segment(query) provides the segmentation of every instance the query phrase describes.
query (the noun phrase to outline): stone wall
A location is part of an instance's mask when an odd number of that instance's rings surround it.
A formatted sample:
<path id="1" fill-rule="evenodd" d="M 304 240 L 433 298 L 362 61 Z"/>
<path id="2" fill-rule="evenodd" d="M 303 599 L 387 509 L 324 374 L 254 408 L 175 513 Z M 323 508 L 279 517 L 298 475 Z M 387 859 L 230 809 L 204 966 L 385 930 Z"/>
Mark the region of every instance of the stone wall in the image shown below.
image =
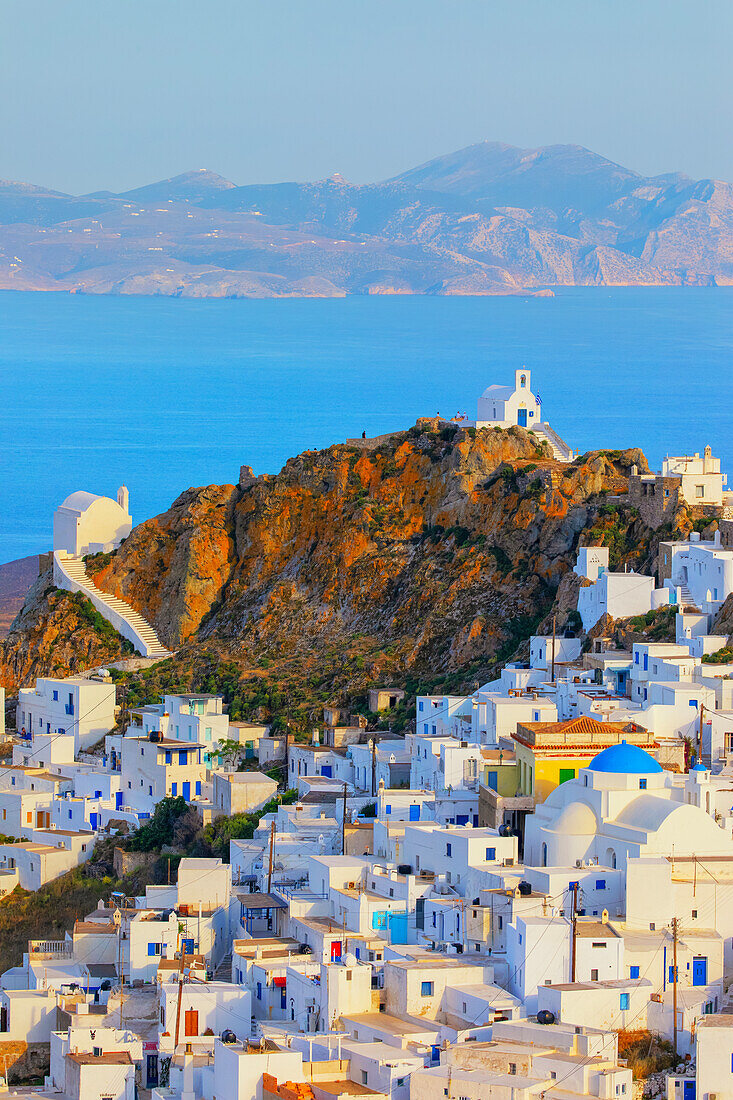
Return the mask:
<path id="1" fill-rule="evenodd" d="M 0 1040 L 0 1072 L 4 1072 L 10 1084 L 17 1084 L 26 1081 L 31 1078 L 46 1077 L 50 1072 L 50 1044 L 44 1043 L 30 1043 L 20 1040 Z"/>
<path id="2" fill-rule="evenodd" d="M 127 851 L 118 847 L 114 848 L 113 866 L 116 876 L 120 878 L 133 873 L 141 869 L 151 869 L 159 857 L 157 852 L 147 852 Z"/>
<path id="3" fill-rule="evenodd" d="M 641 516 L 647 526 L 655 529 L 672 520 L 682 500 L 681 493 L 682 478 L 678 477 L 665 477 L 658 475 L 652 477 L 632 474 L 629 478 L 628 500 L 630 504 L 638 508 Z"/>

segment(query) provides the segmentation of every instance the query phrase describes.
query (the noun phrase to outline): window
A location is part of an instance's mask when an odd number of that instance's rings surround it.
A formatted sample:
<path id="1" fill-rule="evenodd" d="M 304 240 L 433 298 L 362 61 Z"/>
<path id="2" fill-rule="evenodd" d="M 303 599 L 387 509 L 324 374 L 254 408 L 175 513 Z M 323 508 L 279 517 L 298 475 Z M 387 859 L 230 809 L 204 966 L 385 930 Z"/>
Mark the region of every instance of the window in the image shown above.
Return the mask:
<path id="1" fill-rule="evenodd" d="M 451 857 L 452 853 L 452 847 L 451 843 L 447 843 L 446 846 L 446 855 L 447 857 Z"/>
<path id="2" fill-rule="evenodd" d="M 590 980 L 593 981 L 598 981 L 598 969 L 593 968 L 595 969 L 591 969 L 590 976 Z"/>
<path id="3" fill-rule="evenodd" d="M 521 945 L 523 941 L 523 937 L 522 933 L 519 933 L 518 936 L 518 941 L 520 945 Z"/>
<path id="4" fill-rule="evenodd" d="M 185 766 L 187 763 L 187 750 L 179 750 L 178 757 L 178 762 L 180 766 Z"/>
<path id="5" fill-rule="evenodd" d="M 486 861 L 494 861 L 496 858 L 496 847 L 486 847 Z"/>
<path id="6" fill-rule="evenodd" d="M 622 1012 L 629 1009 L 629 1001 L 630 997 L 629 993 L 621 993 L 619 1000 L 619 1008 Z"/>
<path id="7" fill-rule="evenodd" d="M 638 979 L 640 975 L 640 966 L 630 966 L 630 979 Z"/>
<path id="8" fill-rule="evenodd" d="M 704 498 L 704 485 L 695 485 L 695 496 L 698 498 Z"/>
<path id="9" fill-rule="evenodd" d="M 424 707 L 423 701 L 419 701 L 418 707 L 419 711 L 423 712 L 423 705 Z"/>
<path id="10" fill-rule="evenodd" d="M 148 956 L 157 956 L 161 955 L 162 951 L 162 947 L 161 943 L 153 943 L 149 942 L 147 952 Z"/>
<path id="11" fill-rule="evenodd" d="M 696 910 L 692 910 L 691 915 L 692 919 L 697 919 L 698 915 L 698 911 Z"/>
<path id="12" fill-rule="evenodd" d="M 177 795 L 177 784 L 178 783 L 174 782 L 171 785 L 171 795 L 174 797 L 178 796 Z"/>
<path id="13" fill-rule="evenodd" d="M 171 750 L 166 750 L 165 753 L 165 763 L 167 764 L 171 764 L 172 762 L 172 754 Z"/>
<path id="14" fill-rule="evenodd" d="M 201 781 L 196 781 L 195 784 L 195 794 L 197 795 L 201 795 Z"/>
<path id="15" fill-rule="evenodd" d="M 606 879 L 596 879 L 596 890 L 606 890 Z"/>
<path id="16" fill-rule="evenodd" d="M 516 1075 L 517 1071 L 517 1067 L 516 1063 L 510 1062 L 508 1069 L 510 1075 Z"/>
<path id="17" fill-rule="evenodd" d="M 346 974 L 346 981 L 351 981 L 352 979 L 352 971 L 347 969 Z"/>
<path id="18" fill-rule="evenodd" d="M 368 1073 L 366 1070 L 362 1070 L 361 1073 L 361 1082 L 364 1086 L 368 1084 Z"/>
<path id="19" fill-rule="evenodd" d="M 695 699 L 690 699 L 687 704 L 691 707 L 697 708 L 699 702 Z"/>
<path id="20" fill-rule="evenodd" d="M 592 944 L 592 948 L 597 948 L 604 949 L 607 945 L 605 941 L 593 941 Z"/>
<path id="21" fill-rule="evenodd" d="M 404 1077 L 399 1077 L 396 1079 L 396 1083 L 398 1087 L 403 1087 L 405 1083 L 406 1078 Z"/>
<path id="22" fill-rule="evenodd" d="M 533 714 L 533 721 L 535 722 L 539 722 L 540 720 L 540 711 L 534 709 Z"/>
<path id="23" fill-rule="evenodd" d="M 639 789 L 642 790 L 646 790 L 647 788 L 647 778 L 643 777 L 639 779 Z"/>
<path id="24" fill-rule="evenodd" d="M 53 690 L 52 695 L 53 701 L 58 701 L 58 690 Z"/>
<path id="25" fill-rule="evenodd" d="M 433 995 L 434 985 L 433 981 L 422 981 L 421 986 L 421 996 L 425 997 L 429 997 Z"/>

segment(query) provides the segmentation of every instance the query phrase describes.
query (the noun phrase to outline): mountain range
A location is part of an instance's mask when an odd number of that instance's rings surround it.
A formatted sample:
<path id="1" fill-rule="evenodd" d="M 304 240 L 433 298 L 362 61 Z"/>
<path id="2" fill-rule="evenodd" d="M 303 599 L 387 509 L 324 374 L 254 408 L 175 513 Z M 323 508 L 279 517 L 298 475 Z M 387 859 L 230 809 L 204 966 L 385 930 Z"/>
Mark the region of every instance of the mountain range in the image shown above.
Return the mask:
<path id="1" fill-rule="evenodd" d="M 717 180 L 695 180 L 679 173 L 646 178 L 578 145 L 556 145 L 529 150 L 486 141 L 436 159 L 383 182 L 355 186 L 338 175 L 324 181 L 239 186 L 204 168 L 122 193 L 100 192 L 76 197 L 25 183 L 0 181 L 0 289 L 196 296 L 336 296 L 378 293 L 464 294 L 549 293 L 554 285 L 730 285 L 733 281 L 733 185 Z"/>

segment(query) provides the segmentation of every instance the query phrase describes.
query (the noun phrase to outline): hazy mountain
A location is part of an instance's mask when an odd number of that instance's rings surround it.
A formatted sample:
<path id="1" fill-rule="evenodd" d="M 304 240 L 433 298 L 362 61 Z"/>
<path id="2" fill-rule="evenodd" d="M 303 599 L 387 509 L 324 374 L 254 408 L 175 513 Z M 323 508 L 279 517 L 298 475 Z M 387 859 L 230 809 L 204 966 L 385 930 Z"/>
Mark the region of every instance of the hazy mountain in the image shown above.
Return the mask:
<path id="1" fill-rule="evenodd" d="M 0 183 L 0 287 L 96 292 L 220 296 L 343 295 L 353 293 L 406 293 L 471 294 L 538 292 L 559 285 L 730 284 L 733 280 L 733 187 L 721 181 L 696 181 L 676 172 L 647 178 L 579 146 L 559 145 L 527 150 L 485 141 L 439 158 L 381 183 L 354 186 L 340 176 L 316 182 L 240 186 L 204 168 L 118 194 L 103 192 L 78 198 L 27 184 Z"/>

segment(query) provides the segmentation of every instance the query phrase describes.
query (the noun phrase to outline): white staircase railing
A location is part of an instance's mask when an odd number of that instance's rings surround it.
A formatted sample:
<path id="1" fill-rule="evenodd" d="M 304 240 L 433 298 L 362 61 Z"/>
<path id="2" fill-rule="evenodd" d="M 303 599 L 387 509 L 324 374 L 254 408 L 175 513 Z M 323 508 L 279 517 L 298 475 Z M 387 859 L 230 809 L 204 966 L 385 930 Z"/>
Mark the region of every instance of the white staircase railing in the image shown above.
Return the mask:
<path id="1" fill-rule="evenodd" d="M 82 559 L 69 554 L 65 551 L 55 551 L 53 572 L 55 586 L 73 592 L 79 591 L 89 599 L 93 605 L 115 628 L 121 635 L 131 642 L 143 656 L 163 658 L 170 656 L 170 652 L 162 644 L 152 626 L 126 602 L 99 589 L 88 575 Z"/>

